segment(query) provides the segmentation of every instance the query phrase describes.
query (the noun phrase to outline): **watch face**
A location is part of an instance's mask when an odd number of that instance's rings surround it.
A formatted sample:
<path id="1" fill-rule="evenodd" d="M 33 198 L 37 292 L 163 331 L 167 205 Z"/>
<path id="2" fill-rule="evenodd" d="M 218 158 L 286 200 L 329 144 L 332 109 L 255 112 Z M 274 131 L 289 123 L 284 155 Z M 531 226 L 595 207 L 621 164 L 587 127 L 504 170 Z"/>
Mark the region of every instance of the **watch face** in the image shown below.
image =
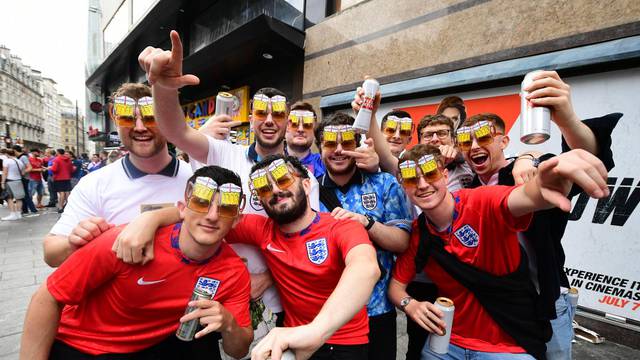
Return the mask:
<path id="1" fill-rule="evenodd" d="M 405 298 L 401 300 L 401 306 L 405 307 L 404 306 L 408 305 L 409 301 L 410 303 L 411 298 Z"/>

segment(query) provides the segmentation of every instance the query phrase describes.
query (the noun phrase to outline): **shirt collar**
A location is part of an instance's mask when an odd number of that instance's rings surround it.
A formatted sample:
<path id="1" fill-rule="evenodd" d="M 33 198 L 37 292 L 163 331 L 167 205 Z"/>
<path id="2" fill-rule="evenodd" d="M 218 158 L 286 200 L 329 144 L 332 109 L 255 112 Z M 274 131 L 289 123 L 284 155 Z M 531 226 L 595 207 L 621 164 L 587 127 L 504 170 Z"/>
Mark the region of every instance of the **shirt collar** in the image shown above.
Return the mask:
<path id="1" fill-rule="evenodd" d="M 135 167 L 135 166 L 131 161 L 128 154 L 122 159 L 122 165 L 125 172 L 128 177 L 132 180 L 143 177 L 147 175 L 160 175 L 168 177 L 175 177 L 177 176 L 180 164 L 175 157 L 171 154 L 171 160 L 167 166 L 157 173 L 153 174 L 146 173 L 143 171 Z"/>
<path id="2" fill-rule="evenodd" d="M 313 225 L 318 223 L 321 219 L 319 213 L 314 210 L 315 214 L 315 216 L 312 222 L 307 227 L 302 230 L 298 232 L 290 233 L 286 233 L 281 230 L 280 231 L 284 236 L 285 238 L 289 238 L 297 236 L 303 236 L 309 233 L 310 232 Z"/>
<path id="3" fill-rule="evenodd" d="M 256 143 L 258 142 L 255 142 L 248 146 L 246 153 L 247 157 L 254 163 L 257 163 L 261 161 L 262 157 L 257 153 L 256 148 Z M 286 143 L 284 143 L 283 147 L 284 155 L 286 156 L 288 155 Z"/>
<path id="4" fill-rule="evenodd" d="M 327 188 L 338 188 L 342 193 L 346 193 L 352 185 L 360 185 L 364 184 L 364 177 L 361 171 L 357 168 L 353 175 L 345 185 L 341 186 L 337 185 L 330 177 L 328 173 L 326 173 L 321 177 L 320 181 L 320 185 Z"/>
<path id="5" fill-rule="evenodd" d="M 187 264 L 195 264 L 200 265 L 208 263 L 219 254 L 221 250 L 221 246 L 219 246 L 215 253 L 210 257 L 206 259 L 199 261 L 189 259 L 181 250 L 179 244 L 179 237 L 181 229 L 182 222 L 177 222 L 173 227 L 170 234 L 170 240 L 171 246 L 175 253 L 180 259 L 182 263 Z"/>

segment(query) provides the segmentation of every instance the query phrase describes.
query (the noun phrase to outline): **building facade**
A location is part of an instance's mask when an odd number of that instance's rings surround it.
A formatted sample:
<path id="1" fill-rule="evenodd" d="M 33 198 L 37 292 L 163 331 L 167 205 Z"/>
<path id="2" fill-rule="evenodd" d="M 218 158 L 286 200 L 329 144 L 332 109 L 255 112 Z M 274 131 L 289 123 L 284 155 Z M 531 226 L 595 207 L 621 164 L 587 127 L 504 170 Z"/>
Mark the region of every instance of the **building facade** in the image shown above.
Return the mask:
<path id="1" fill-rule="evenodd" d="M 59 93 L 58 98 L 60 106 L 60 134 L 62 145 L 61 147 L 68 151 L 73 151 L 77 156 L 87 151 L 86 146 L 86 132 L 83 128 L 84 121 L 84 117 L 78 114 L 76 104 Z"/>
<path id="2" fill-rule="evenodd" d="M 44 142 L 50 147 L 55 149 L 63 147 L 61 136 L 61 128 L 60 124 L 61 120 L 61 113 L 62 111 L 60 105 L 58 92 L 56 88 L 56 82 L 52 79 L 46 77 L 42 79 L 43 93 L 44 117 L 45 118 L 44 125 L 45 129 L 44 136 Z"/>
<path id="3" fill-rule="evenodd" d="M 90 37 L 99 18 L 102 44 L 97 44 L 94 36 L 91 41 L 94 50 L 102 45 L 104 53 L 97 67 L 87 75 L 86 85 L 95 94 L 100 94 L 102 104 L 107 104 L 109 95 L 123 82 L 146 82 L 145 75 L 139 67 L 136 57 L 147 45 L 169 49 L 169 30 L 176 29 L 181 36 L 184 48 L 184 71 L 198 76 L 201 81 L 199 85 L 181 89 L 180 100 L 184 110 L 186 123 L 196 128 L 214 113 L 215 97 L 219 91 L 229 91 L 237 96 L 239 103 L 236 119 L 246 123 L 236 130 L 244 143 L 249 140 L 248 111 L 249 96 L 259 88 L 270 86 L 282 89 L 292 101 L 302 97 L 305 28 L 335 12 L 337 1 L 323 0 L 311 1 L 295 0 L 212 1 L 128 0 L 102 0 L 98 5 L 96 0 L 90 3 L 89 18 Z M 106 135 L 113 135 L 115 131 L 106 119 L 99 132 Z"/>
<path id="4" fill-rule="evenodd" d="M 0 45 L 0 132 L 6 145 L 12 142 L 21 144 L 28 148 L 33 147 L 44 147 L 46 143 L 45 137 L 43 100 L 42 79 L 41 73 L 22 63 L 21 58 L 14 54 L 11 54 L 10 49 Z"/>

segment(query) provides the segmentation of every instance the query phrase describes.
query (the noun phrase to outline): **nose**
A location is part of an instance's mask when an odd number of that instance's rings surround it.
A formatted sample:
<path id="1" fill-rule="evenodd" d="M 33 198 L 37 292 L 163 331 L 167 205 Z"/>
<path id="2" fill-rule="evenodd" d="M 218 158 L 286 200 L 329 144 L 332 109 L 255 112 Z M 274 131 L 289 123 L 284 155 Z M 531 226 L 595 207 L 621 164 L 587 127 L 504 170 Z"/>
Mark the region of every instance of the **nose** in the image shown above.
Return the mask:
<path id="1" fill-rule="evenodd" d="M 400 127 L 399 125 L 396 129 L 392 138 L 395 139 L 400 139 Z"/>
<path id="2" fill-rule="evenodd" d="M 476 149 L 480 148 L 480 147 L 477 142 L 477 140 L 473 135 L 472 138 L 472 144 L 471 149 Z"/>
<path id="3" fill-rule="evenodd" d="M 416 188 L 421 189 L 426 189 L 429 185 L 429 183 L 425 180 L 424 176 L 419 176 L 416 186 Z"/>
<path id="4" fill-rule="evenodd" d="M 147 129 L 144 125 L 141 114 L 140 115 L 139 109 L 136 109 L 135 116 L 135 122 L 134 131 L 145 132 Z"/>
<path id="5" fill-rule="evenodd" d="M 213 222 L 217 221 L 219 217 L 217 203 L 217 198 L 213 198 L 215 199 L 212 199 L 212 203 L 205 217 L 208 221 Z"/>

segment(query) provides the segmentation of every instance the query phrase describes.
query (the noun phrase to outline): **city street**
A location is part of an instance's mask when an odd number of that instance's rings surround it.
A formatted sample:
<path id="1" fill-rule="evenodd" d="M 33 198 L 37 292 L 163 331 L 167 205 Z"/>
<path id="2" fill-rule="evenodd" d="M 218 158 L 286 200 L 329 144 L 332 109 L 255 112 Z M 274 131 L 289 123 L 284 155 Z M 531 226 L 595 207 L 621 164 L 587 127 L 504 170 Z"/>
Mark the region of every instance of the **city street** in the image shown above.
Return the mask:
<path id="1" fill-rule="evenodd" d="M 55 209 L 48 208 L 35 217 L 24 218 L 19 221 L 0 221 L 0 301 L 3 305 L 0 309 L 0 359 L 17 359 L 24 317 L 31 295 L 53 270 L 44 263 L 42 253 L 42 239 L 47 232 L 58 219 L 58 215 Z M 640 359 L 640 351 L 608 341 L 601 344 L 595 345 L 582 341 L 574 343 L 573 353 L 575 359 Z M 407 337 L 403 330 L 405 326 L 405 320 L 404 315 L 400 313 L 398 317 L 398 360 L 403 360 L 407 342 Z M 0 207 L 0 217 L 8 215 L 8 211 L 6 207 Z"/>

